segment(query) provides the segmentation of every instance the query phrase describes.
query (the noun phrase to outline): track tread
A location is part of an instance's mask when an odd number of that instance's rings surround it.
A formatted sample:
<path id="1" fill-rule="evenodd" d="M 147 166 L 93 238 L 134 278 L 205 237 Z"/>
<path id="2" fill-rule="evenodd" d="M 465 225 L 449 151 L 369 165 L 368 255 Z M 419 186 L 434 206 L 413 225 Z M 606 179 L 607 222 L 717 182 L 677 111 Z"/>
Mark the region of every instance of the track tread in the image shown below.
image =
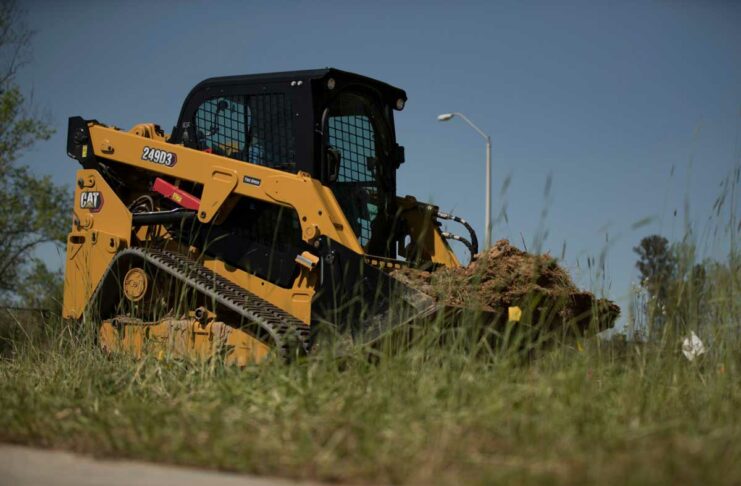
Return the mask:
<path id="1" fill-rule="evenodd" d="M 214 300 L 241 316 L 245 322 L 241 327 L 254 332 L 263 338 L 267 334 L 273 342 L 273 346 L 280 351 L 281 356 L 287 358 L 291 353 L 295 342 L 300 345 L 302 353 L 308 353 L 310 331 L 309 326 L 285 311 L 244 289 L 185 255 L 162 249 L 132 247 L 118 253 L 109 266 L 106 275 L 118 260 L 126 256 L 132 256 L 139 258 L 178 279 L 185 284 L 209 298 Z M 100 285 L 90 301 L 95 303 L 97 294 L 100 290 Z"/>

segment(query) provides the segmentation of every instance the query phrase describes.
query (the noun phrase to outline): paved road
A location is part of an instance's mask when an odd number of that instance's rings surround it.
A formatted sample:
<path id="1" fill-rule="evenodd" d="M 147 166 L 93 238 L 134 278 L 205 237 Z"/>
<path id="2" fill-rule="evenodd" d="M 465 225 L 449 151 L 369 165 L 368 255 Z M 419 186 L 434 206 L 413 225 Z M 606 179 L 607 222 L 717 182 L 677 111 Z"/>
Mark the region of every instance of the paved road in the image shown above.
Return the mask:
<path id="1" fill-rule="evenodd" d="M 135 485 L 158 486 L 294 486 L 318 486 L 318 483 L 296 482 L 285 480 L 226 473 L 129 461 L 98 460 L 86 456 L 59 451 L 46 450 L 0 444 L 0 486 L 99 486 L 128 486 Z"/>

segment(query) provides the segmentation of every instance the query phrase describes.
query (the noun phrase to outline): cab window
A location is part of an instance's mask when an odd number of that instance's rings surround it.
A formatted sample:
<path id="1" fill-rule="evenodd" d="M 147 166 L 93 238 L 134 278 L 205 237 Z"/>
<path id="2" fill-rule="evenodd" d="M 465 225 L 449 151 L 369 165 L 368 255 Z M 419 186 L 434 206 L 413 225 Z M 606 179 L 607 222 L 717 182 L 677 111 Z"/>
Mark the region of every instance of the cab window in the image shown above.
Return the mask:
<path id="1" fill-rule="evenodd" d="M 196 131 L 197 145 L 199 149 L 243 161 L 291 172 L 296 172 L 295 153 L 295 140 L 293 126 L 293 111 L 289 99 L 283 94 L 247 95 L 215 97 L 204 101 L 196 111 L 193 122 Z"/>
<path id="2" fill-rule="evenodd" d="M 368 253 L 380 256 L 387 256 L 391 254 L 389 247 L 390 226 L 393 216 L 391 207 L 395 189 L 391 181 L 394 172 L 389 165 L 388 155 L 391 137 L 389 126 L 376 102 L 358 93 L 346 92 L 341 94 L 329 105 L 325 141 L 328 151 L 333 152 L 338 168 L 329 168 L 332 189 L 361 245 Z"/>

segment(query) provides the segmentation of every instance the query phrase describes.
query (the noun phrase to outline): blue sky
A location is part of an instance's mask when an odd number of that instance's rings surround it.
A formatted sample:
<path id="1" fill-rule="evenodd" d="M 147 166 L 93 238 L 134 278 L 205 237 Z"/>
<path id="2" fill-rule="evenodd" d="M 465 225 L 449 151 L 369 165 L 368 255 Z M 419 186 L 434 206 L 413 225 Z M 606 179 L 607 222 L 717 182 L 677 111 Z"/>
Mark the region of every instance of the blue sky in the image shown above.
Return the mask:
<path id="1" fill-rule="evenodd" d="M 38 109 L 47 112 L 58 134 L 29 151 L 24 160 L 35 170 L 71 184 L 78 165 L 65 155 L 66 118 L 77 114 L 126 129 L 139 122 L 154 121 L 169 131 L 190 88 L 205 77 L 332 66 L 374 77 L 407 90 L 409 102 L 396 119 L 399 142 L 406 146 L 406 162 L 399 172 L 399 192 L 433 202 L 473 222 L 483 241 L 484 142 L 460 120 L 438 123 L 435 116 L 448 111 L 463 112 L 493 138 L 494 216 L 506 207 L 507 223 L 500 217 L 493 229 L 493 239 L 507 238 L 530 249 L 545 235 L 542 248 L 561 258 L 582 286 L 601 289 L 622 304 L 635 277 L 633 248 L 642 236 L 658 232 L 674 240 L 683 236 L 685 217 L 697 228 L 703 254 L 722 259 L 729 235 L 702 236 L 716 222 L 707 222 L 721 183 L 741 162 L 741 2 L 595 2 L 355 2 L 351 1 L 177 2 L 21 1 L 33 31 L 33 59 L 18 78 Z M 605 253 L 606 280 L 598 279 L 586 259 Z M 53 262 L 61 259 L 47 251 L 43 254 Z M 647 224 L 633 228 L 643 218 L 651 218 Z"/>

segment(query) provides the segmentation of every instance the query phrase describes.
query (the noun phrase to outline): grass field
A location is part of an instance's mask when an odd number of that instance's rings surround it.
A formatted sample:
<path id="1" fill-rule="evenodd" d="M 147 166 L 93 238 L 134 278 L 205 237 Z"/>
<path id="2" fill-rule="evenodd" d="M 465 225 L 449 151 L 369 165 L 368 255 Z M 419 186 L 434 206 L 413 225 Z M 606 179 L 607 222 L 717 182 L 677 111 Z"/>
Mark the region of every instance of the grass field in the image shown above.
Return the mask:
<path id="1" fill-rule="evenodd" d="M 477 345 L 478 341 L 462 334 L 441 347 L 436 339 L 423 339 L 405 352 L 368 359 L 365 352 L 339 360 L 323 354 L 289 365 L 276 363 L 240 370 L 213 365 L 148 359 L 138 362 L 122 357 L 107 357 L 93 347 L 87 332 L 57 324 L 16 344 L 11 356 L 0 363 L 0 440 L 91 453 L 262 474 L 358 483 L 469 484 L 516 483 L 739 483 L 741 479 L 741 350 L 737 329 L 719 326 L 703 359 L 691 363 L 681 355 L 677 339 L 669 337 L 652 344 L 602 343 L 596 340 L 558 344 L 550 349 L 524 355 L 509 349 L 492 351 Z"/>
<path id="2" fill-rule="evenodd" d="M 612 484 L 741 484 L 741 257 L 735 245 L 736 217 L 730 217 L 731 257 L 722 265 L 708 265 L 701 295 L 692 279 L 680 279 L 667 308 L 663 309 L 664 333 L 653 333 L 649 341 L 554 338 L 545 347 L 534 341 L 525 323 L 512 324 L 512 339 L 491 345 L 471 324 L 445 330 L 433 323 L 417 334 L 419 339 L 399 353 L 357 348 L 340 359 L 326 351 L 292 363 L 271 362 L 241 370 L 210 363 L 148 358 L 138 361 L 120 355 L 107 356 L 95 347 L 93 327 L 52 321 L 38 327 L 21 320 L 0 319 L 0 441 L 72 450 L 101 456 L 138 459 L 268 475 L 348 483 L 397 484 L 589 483 Z M 684 358 L 679 345 L 690 330 L 697 331 L 708 351 L 694 362 Z M 693 270 L 693 256 L 684 267 Z"/>

